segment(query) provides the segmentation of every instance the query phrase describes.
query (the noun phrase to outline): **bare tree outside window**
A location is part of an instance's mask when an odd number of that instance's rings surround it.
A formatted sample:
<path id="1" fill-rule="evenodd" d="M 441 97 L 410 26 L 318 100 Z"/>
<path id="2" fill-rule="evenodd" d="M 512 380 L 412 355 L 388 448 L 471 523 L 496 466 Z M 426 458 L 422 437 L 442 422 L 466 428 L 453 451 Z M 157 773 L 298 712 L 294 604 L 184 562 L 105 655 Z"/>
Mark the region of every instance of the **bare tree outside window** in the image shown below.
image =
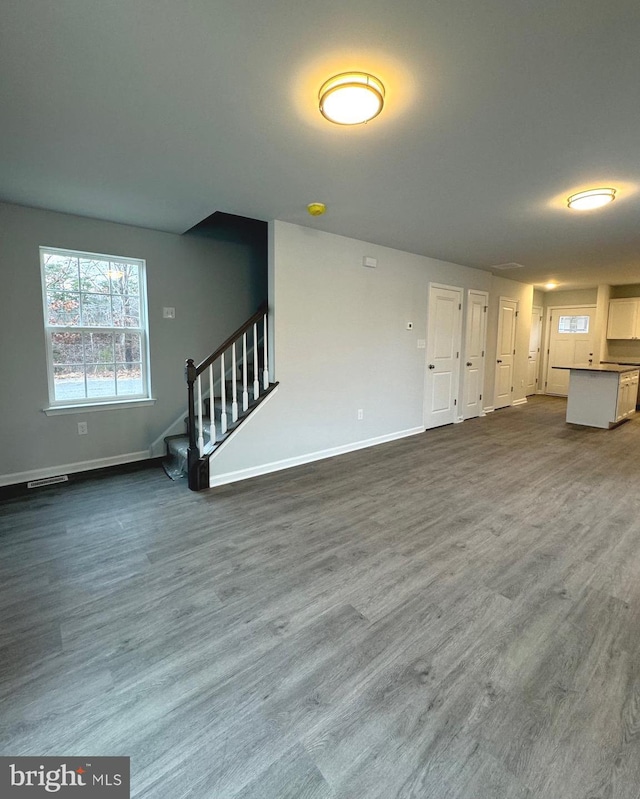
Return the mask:
<path id="1" fill-rule="evenodd" d="M 51 404 L 68 404 L 148 397 L 147 338 L 144 261 L 41 247 L 41 257 L 45 312 L 45 327 L 49 349 Z"/>

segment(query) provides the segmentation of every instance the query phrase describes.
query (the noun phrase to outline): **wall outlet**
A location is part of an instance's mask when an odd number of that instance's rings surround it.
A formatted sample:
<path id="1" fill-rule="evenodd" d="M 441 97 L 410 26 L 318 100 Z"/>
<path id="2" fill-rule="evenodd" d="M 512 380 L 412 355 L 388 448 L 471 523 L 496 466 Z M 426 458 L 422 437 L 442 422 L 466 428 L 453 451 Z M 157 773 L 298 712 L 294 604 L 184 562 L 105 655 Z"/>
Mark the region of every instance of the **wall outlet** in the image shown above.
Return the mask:
<path id="1" fill-rule="evenodd" d="M 363 420 L 363 409 L 358 409 L 357 414 L 357 420 Z"/>
<path id="2" fill-rule="evenodd" d="M 168 319 L 175 319 L 175 307 L 163 307 L 163 318 Z"/>
<path id="3" fill-rule="evenodd" d="M 86 421 L 82 421 L 84 422 L 78 422 L 77 426 L 78 428 L 78 434 L 80 435 L 84 435 L 88 434 L 88 425 Z"/>
<path id="4" fill-rule="evenodd" d="M 417 348 L 420 349 L 425 349 L 426 345 L 426 340 L 424 339 L 418 339 L 417 342 Z"/>

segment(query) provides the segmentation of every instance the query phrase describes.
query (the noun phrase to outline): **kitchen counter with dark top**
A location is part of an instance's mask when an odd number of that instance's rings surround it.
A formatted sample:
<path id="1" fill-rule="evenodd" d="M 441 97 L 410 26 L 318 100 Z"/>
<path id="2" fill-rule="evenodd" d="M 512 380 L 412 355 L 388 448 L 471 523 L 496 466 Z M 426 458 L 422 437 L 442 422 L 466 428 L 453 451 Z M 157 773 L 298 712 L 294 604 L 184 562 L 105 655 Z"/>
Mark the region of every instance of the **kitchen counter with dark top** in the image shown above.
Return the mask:
<path id="1" fill-rule="evenodd" d="M 635 414 L 640 374 L 640 367 L 636 365 L 626 365 L 602 363 L 596 365 L 590 364 L 565 367 L 554 366 L 555 369 L 569 369 L 570 377 L 566 419 L 567 423 L 608 429 L 630 418 Z"/>
<path id="2" fill-rule="evenodd" d="M 598 372 L 602 373 L 606 372 L 618 374 L 640 370 L 640 364 L 636 365 L 625 365 L 614 363 L 602 362 L 599 364 L 591 364 L 568 366 L 554 366 L 551 368 L 575 371 L 579 371 Z"/>

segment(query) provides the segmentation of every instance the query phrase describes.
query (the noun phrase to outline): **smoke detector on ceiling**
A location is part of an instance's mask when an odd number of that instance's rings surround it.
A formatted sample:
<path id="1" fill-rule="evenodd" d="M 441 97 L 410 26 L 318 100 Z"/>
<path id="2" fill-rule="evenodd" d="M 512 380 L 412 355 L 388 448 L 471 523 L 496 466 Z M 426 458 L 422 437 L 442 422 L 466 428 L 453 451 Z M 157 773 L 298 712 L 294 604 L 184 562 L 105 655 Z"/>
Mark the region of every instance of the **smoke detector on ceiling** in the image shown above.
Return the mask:
<path id="1" fill-rule="evenodd" d="M 524 265 L 515 262 L 503 263 L 505 264 L 494 265 L 490 267 L 491 269 L 504 270 L 510 270 L 524 268 Z"/>

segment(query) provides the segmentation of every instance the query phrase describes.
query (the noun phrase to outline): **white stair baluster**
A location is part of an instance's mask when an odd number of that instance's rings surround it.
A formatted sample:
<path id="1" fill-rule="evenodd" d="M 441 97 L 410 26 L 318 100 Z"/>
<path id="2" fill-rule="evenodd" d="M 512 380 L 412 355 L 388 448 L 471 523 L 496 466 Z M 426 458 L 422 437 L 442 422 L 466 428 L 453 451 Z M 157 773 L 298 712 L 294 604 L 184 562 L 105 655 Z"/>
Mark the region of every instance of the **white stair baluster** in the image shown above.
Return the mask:
<path id="1" fill-rule="evenodd" d="M 258 364 L 258 348 L 257 323 L 254 323 L 253 328 L 253 378 L 254 376 L 253 385 L 253 396 L 254 400 L 258 399 L 260 391 L 259 371 Z"/>
<path id="2" fill-rule="evenodd" d="M 215 410 L 214 376 L 213 373 L 213 363 L 209 367 L 209 400 L 210 422 L 210 426 L 209 430 L 210 434 L 210 441 L 213 445 L 216 441 Z"/>
<path id="3" fill-rule="evenodd" d="M 238 418 L 237 386 L 237 376 L 236 353 L 236 344 L 235 341 L 232 345 L 232 423 L 236 422 Z"/>
<path id="4" fill-rule="evenodd" d="M 203 424 L 202 403 L 202 396 L 201 375 L 198 375 L 197 382 L 197 416 L 198 420 L 197 427 L 198 433 L 197 444 L 200 457 L 202 457 L 204 450 Z"/>
<path id="5" fill-rule="evenodd" d="M 269 386 L 268 359 L 267 329 L 267 313 L 264 316 L 263 328 L 264 328 L 263 340 L 264 358 L 263 381 L 263 388 L 266 392 Z"/>
<path id="6" fill-rule="evenodd" d="M 243 350 L 242 369 L 243 389 L 242 400 L 243 412 L 248 411 L 248 396 L 247 373 L 247 335 L 245 331 L 243 335 Z"/>
<path id="7" fill-rule="evenodd" d="M 225 362 L 224 351 L 221 356 L 221 435 L 224 435 L 227 431 L 226 393 L 226 385 Z"/>

